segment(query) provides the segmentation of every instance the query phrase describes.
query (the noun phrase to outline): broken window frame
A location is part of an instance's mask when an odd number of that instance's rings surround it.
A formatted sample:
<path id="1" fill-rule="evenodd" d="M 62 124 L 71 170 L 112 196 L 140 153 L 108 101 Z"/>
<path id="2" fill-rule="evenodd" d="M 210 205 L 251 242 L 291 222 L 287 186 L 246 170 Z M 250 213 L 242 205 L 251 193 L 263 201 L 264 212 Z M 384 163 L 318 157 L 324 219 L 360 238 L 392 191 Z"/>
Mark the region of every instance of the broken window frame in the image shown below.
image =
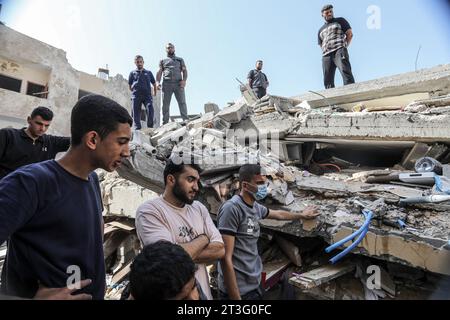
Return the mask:
<path id="1" fill-rule="evenodd" d="M 46 99 L 47 99 L 49 91 L 48 92 L 48 87 L 49 86 L 36 83 L 29 81 L 27 81 L 27 85 L 26 94 L 27 95 L 39 98 Z M 30 92 L 30 85 L 35 86 L 41 87 L 41 89 L 39 91 L 35 92 Z"/>

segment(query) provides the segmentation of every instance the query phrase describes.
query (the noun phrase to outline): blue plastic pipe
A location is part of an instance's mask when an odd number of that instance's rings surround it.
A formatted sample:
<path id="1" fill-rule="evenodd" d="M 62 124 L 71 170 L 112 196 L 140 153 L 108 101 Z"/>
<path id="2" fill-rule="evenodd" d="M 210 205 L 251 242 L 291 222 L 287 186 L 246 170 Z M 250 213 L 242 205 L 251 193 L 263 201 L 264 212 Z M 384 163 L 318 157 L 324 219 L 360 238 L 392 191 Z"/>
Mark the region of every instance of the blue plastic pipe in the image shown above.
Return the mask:
<path id="1" fill-rule="evenodd" d="M 368 226 L 353 243 L 343 251 L 341 252 L 337 255 L 330 259 L 330 261 L 333 265 L 345 256 L 352 250 L 363 240 L 367 233 L 369 229 Z"/>
<path id="2" fill-rule="evenodd" d="M 353 239 L 352 235 L 358 235 L 359 233 L 359 236 L 350 246 L 340 253 L 329 260 L 333 265 L 345 256 L 357 246 L 364 238 L 369 230 L 370 221 L 372 220 L 373 215 L 372 211 L 367 210 L 363 210 L 364 218 L 365 216 L 366 220 L 359 230 L 354 233 L 348 237 L 340 241 L 335 243 L 334 245 L 327 248 L 326 250 L 332 247 L 336 248 L 340 245 L 345 243 L 352 239 Z M 349 240 L 345 240 L 348 239 L 349 237 Z"/>
<path id="3" fill-rule="evenodd" d="M 330 253 L 330 252 L 344 244 L 349 241 L 353 239 L 359 235 L 364 231 L 366 223 L 368 225 L 367 220 L 368 222 L 368 215 L 366 212 L 366 210 L 363 210 L 363 213 L 366 219 L 365 223 L 356 231 L 352 234 L 341 240 L 331 245 L 325 249 L 326 253 Z M 371 213 L 370 211 L 367 212 Z M 369 222 L 370 224 L 370 219 Z"/>

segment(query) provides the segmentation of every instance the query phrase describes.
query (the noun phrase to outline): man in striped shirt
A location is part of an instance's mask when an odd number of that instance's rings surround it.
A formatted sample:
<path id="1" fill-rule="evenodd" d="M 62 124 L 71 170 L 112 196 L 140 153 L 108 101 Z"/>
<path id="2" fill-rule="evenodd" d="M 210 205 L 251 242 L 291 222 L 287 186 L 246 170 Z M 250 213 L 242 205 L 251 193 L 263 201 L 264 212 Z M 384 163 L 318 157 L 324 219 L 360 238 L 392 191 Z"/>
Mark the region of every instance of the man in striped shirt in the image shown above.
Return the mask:
<path id="1" fill-rule="evenodd" d="M 327 5 L 322 8 L 322 16 L 325 20 L 325 24 L 320 29 L 318 33 L 318 43 L 322 50 L 323 54 L 322 62 L 324 78 L 324 84 L 326 89 L 335 87 L 334 81 L 336 68 L 338 68 L 343 78 L 344 85 L 351 84 L 355 82 L 352 72 L 347 49 L 351 42 L 353 37 L 352 29 L 346 19 L 342 18 L 334 18 L 333 9 L 333 5 Z"/>

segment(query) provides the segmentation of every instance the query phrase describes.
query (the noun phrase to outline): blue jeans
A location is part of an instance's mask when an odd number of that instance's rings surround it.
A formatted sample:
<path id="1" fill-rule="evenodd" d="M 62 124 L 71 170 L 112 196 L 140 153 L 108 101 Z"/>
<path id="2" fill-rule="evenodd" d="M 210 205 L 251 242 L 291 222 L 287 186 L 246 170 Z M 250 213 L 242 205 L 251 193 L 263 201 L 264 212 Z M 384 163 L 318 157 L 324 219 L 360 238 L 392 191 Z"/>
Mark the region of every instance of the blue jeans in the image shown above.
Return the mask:
<path id="1" fill-rule="evenodd" d="M 153 125 L 154 111 L 153 109 L 152 100 L 151 96 L 137 96 L 132 98 L 133 109 L 133 113 L 132 115 L 133 117 L 136 130 L 140 130 L 141 128 L 141 105 L 144 104 L 147 111 L 147 127 L 152 129 Z"/>

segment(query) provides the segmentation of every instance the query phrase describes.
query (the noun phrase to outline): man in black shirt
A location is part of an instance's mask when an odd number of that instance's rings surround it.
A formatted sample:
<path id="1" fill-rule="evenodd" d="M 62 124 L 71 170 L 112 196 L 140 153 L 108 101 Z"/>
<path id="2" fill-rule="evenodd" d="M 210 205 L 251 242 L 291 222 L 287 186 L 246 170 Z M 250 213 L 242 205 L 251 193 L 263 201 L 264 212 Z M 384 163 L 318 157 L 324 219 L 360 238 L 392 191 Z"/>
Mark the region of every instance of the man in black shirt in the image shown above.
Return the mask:
<path id="1" fill-rule="evenodd" d="M 258 60 L 256 63 L 256 68 L 248 73 L 247 80 L 248 78 L 248 83 L 250 87 L 255 93 L 255 94 L 259 100 L 267 94 L 267 87 L 269 86 L 269 82 L 267 76 L 262 72 L 263 62 L 264 61 Z"/>
<path id="2" fill-rule="evenodd" d="M 36 107 L 28 118 L 28 127 L 21 129 L 5 128 L 0 130 L 0 180 L 13 171 L 22 166 L 33 163 L 54 159 L 57 153 L 67 151 L 70 145 L 70 138 L 54 136 L 45 134 L 49 127 L 53 118 L 53 112 L 49 109 L 45 107 Z"/>
<path id="3" fill-rule="evenodd" d="M 332 5 L 327 5 L 322 8 L 322 16 L 325 20 L 325 24 L 320 29 L 318 33 L 318 43 L 322 50 L 323 54 L 322 62 L 323 66 L 324 84 L 326 89 L 335 87 L 334 81 L 336 68 L 338 68 L 343 78 L 344 85 L 351 84 L 355 82 L 352 72 L 347 48 L 350 44 L 353 37 L 352 29 L 346 19 L 342 18 L 334 18 Z"/>

